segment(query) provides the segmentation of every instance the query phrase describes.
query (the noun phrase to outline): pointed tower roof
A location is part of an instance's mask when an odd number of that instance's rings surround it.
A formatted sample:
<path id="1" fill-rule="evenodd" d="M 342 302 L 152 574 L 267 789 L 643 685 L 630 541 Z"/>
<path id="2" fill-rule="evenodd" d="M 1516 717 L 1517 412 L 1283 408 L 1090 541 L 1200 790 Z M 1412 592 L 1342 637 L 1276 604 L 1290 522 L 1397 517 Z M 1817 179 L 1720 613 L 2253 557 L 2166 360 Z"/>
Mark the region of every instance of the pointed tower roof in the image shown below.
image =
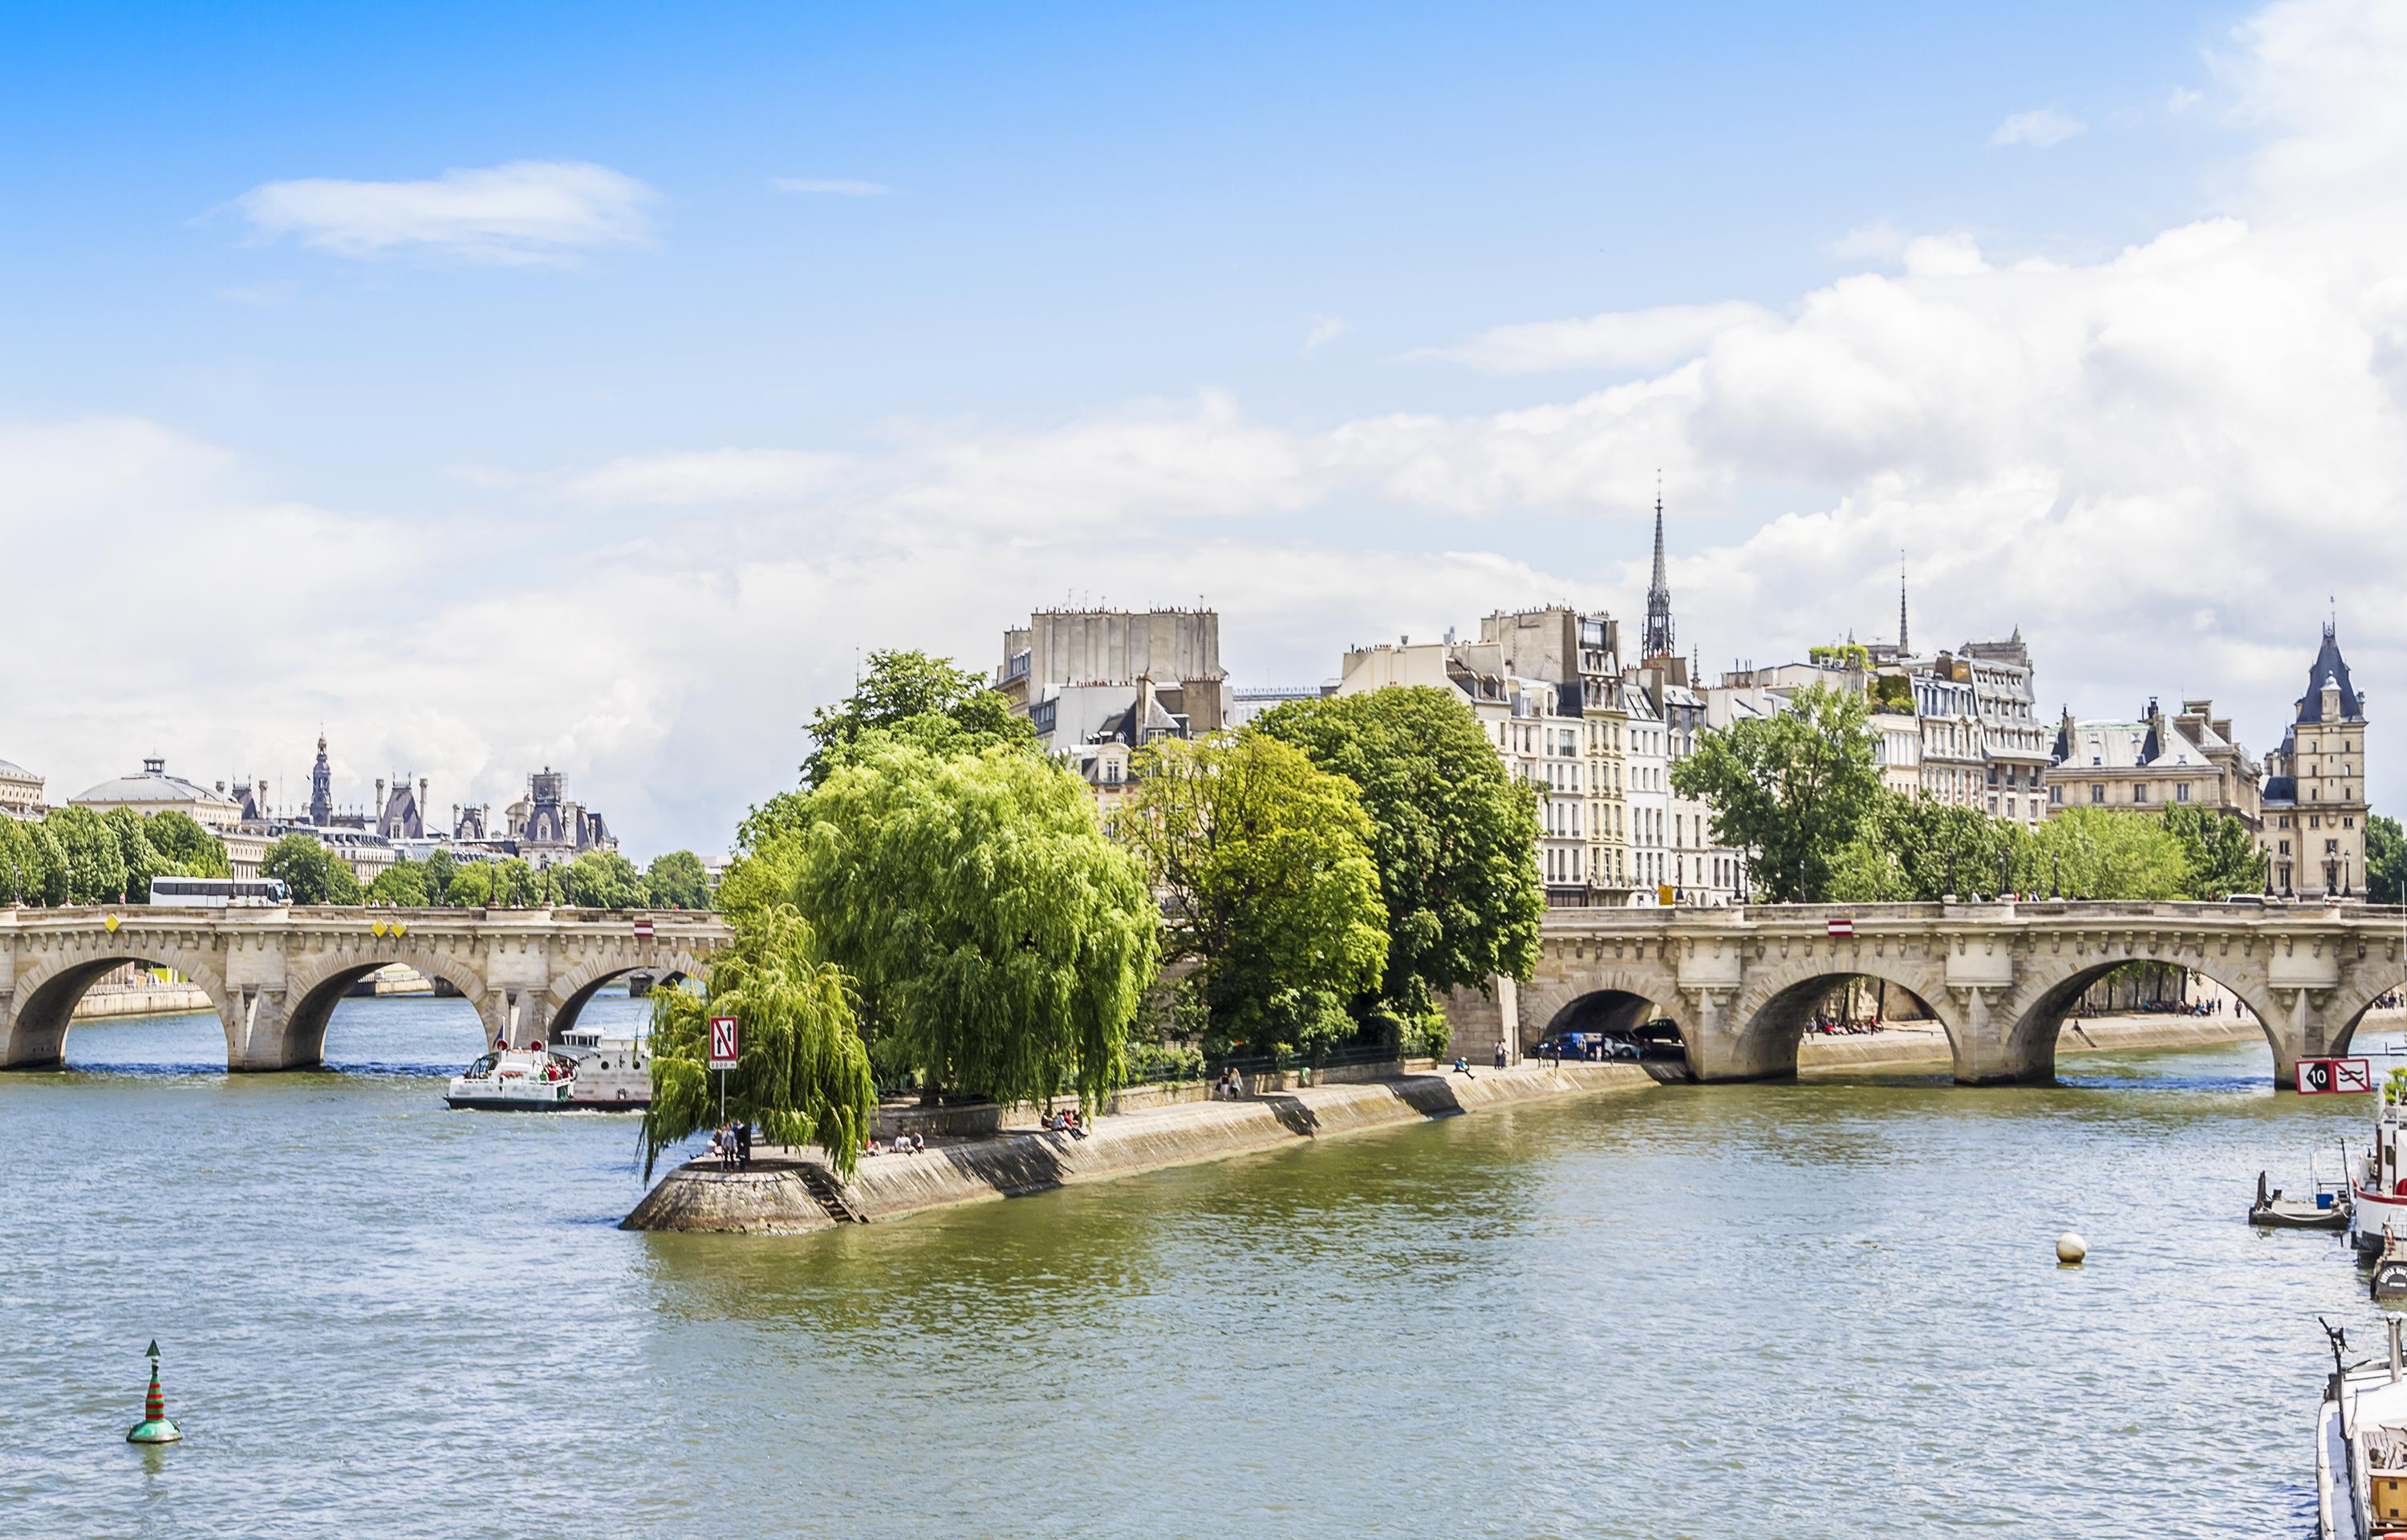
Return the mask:
<path id="1" fill-rule="evenodd" d="M 2311 668 L 2306 691 L 2298 703 L 2296 722 L 2303 723 L 2322 721 L 2322 690 L 2328 683 L 2339 686 L 2341 719 L 2355 720 L 2363 716 L 2361 700 L 2354 688 L 2349 671 L 2336 642 L 2336 626 L 2329 621 L 2323 629 L 2321 646 Z"/>

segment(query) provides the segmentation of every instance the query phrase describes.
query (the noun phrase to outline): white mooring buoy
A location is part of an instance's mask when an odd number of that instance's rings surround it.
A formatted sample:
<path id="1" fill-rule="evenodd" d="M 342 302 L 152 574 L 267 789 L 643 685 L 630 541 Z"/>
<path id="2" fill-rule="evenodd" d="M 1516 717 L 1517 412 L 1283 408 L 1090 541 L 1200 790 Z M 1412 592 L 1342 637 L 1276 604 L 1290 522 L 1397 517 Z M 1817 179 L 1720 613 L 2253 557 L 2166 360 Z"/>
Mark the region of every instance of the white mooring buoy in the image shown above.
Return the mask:
<path id="1" fill-rule="evenodd" d="M 2066 1265 L 2079 1265 L 2085 1261 L 2087 1252 L 2086 1241 L 2076 1233 L 2068 1231 L 2058 1236 L 2056 1243 L 2056 1254 L 2060 1264 Z"/>

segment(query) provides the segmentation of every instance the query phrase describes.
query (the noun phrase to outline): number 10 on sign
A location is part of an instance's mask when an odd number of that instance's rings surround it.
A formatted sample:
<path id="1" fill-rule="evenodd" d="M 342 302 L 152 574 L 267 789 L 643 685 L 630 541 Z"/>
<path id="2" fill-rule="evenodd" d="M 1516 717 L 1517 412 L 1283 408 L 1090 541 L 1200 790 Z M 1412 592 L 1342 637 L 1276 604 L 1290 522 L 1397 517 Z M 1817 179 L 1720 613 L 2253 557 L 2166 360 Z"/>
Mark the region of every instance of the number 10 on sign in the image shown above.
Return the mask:
<path id="1" fill-rule="evenodd" d="M 726 1071 L 736 1065 L 738 1058 L 738 1021 L 732 1017 L 715 1017 L 709 1019 L 709 1067 L 719 1072 L 722 1123 L 725 1118 L 726 1094 Z"/>

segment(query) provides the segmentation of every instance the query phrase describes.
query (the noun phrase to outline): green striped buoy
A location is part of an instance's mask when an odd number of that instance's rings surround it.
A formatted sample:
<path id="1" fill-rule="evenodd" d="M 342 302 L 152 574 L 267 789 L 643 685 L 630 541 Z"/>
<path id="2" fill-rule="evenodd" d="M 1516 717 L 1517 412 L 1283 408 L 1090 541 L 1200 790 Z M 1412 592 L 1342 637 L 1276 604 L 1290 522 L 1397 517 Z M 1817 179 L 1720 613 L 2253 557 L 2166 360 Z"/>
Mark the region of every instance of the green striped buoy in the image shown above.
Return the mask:
<path id="1" fill-rule="evenodd" d="M 159 1348 L 154 1338 L 147 1350 L 151 1365 L 145 1403 L 144 1419 L 128 1432 L 126 1436 L 129 1443 L 153 1445 L 178 1442 L 183 1436 L 178 1424 L 164 1416 L 164 1398 L 158 1369 Z"/>

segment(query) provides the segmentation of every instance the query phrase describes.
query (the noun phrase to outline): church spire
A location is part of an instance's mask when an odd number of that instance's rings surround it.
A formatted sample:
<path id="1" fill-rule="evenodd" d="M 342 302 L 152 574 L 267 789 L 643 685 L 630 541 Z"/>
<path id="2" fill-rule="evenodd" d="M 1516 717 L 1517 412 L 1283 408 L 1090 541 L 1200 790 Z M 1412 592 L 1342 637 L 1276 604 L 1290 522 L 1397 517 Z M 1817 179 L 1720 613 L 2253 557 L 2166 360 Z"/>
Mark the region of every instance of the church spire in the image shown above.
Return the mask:
<path id="1" fill-rule="evenodd" d="M 1674 636 L 1666 572 L 1663 508 L 1659 470 L 1659 487 L 1656 500 L 1652 578 L 1648 592 L 1644 637 L 1644 653 L 1646 657 L 1667 657 L 1674 653 Z"/>
<path id="2" fill-rule="evenodd" d="M 1900 572 L 1900 608 L 1899 652 L 1901 658 L 1909 654 L 1906 574 L 1905 555 L 1901 549 Z"/>

